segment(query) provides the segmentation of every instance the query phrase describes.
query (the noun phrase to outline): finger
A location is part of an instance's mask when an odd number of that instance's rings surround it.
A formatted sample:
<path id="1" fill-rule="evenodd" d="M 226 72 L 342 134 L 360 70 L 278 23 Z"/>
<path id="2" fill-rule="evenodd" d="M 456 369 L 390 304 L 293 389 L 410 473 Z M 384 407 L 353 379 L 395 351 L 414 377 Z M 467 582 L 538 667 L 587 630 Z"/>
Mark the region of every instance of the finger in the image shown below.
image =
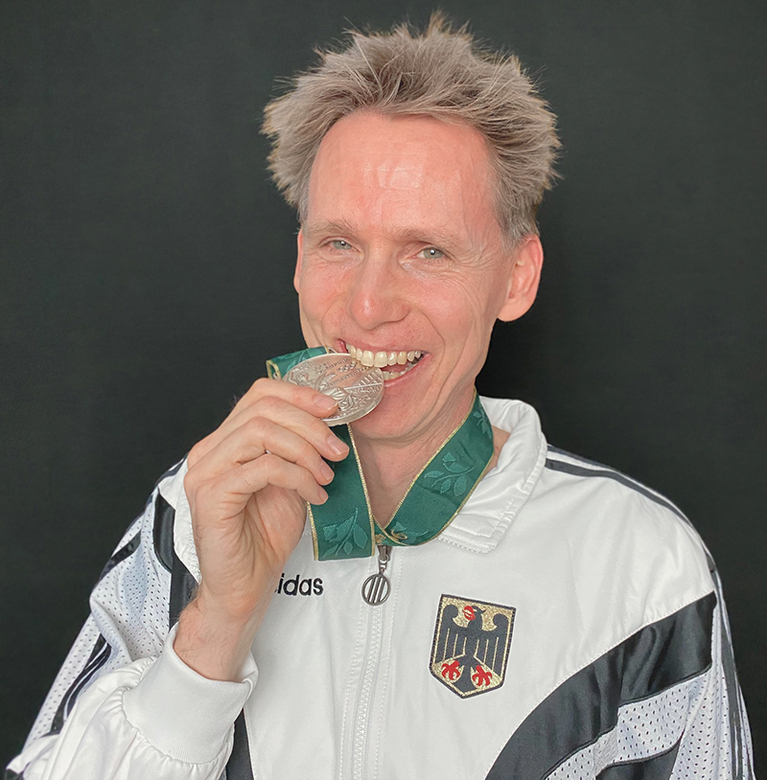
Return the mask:
<path id="1" fill-rule="evenodd" d="M 254 409 L 266 407 L 266 416 L 268 416 L 268 406 L 270 399 L 281 400 L 292 406 L 302 410 L 316 419 L 320 420 L 331 415 L 337 407 L 336 401 L 329 397 L 310 388 L 298 386 L 283 381 L 267 379 L 258 379 L 217 429 L 195 445 L 188 458 L 191 466 L 246 420 L 254 415 Z"/>
<path id="2" fill-rule="evenodd" d="M 307 469 L 319 484 L 327 484 L 332 481 L 334 473 L 313 444 L 306 437 L 306 428 L 301 435 L 292 430 L 264 417 L 256 416 L 248 420 L 233 431 L 203 457 L 194 467 L 207 479 L 215 477 L 227 470 L 234 468 L 262 456 L 268 452 Z M 325 435 L 326 429 L 318 432 L 319 437 Z M 324 428 L 324 424 L 318 423 Z"/>
<path id="3" fill-rule="evenodd" d="M 225 521 L 240 514 L 250 496 L 271 485 L 294 491 L 305 501 L 315 504 L 323 504 L 327 499 L 327 493 L 317 482 L 309 471 L 302 467 L 271 454 L 266 454 L 261 457 L 224 472 L 217 477 L 200 485 L 195 497 L 195 508 L 197 516 L 218 517 Z"/>
<path id="4" fill-rule="evenodd" d="M 329 396 L 309 387 L 301 386 L 279 380 L 262 378 L 256 381 L 236 405 L 229 416 L 235 418 L 238 414 L 263 398 L 272 397 L 280 398 L 289 403 L 308 412 L 321 419 L 330 415 L 337 408 L 337 402 Z"/>
<path id="5" fill-rule="evenodd" d="M 245 409 L 235 418 L 226 421 L 218 431 L 217 441 L 211 442 L 211 446 L 216 446 L 227 436 L 238 429 L 250 425 L 252 420 L 259 418 L 268 419 L 306 439 L 324 457 L 331 460 L 342 460 L 348 453 L 348 447 L 330 429 L 325 422 L 308 412 L 281 398 L 274 396 L 267 396 L 261 398 Z"/>

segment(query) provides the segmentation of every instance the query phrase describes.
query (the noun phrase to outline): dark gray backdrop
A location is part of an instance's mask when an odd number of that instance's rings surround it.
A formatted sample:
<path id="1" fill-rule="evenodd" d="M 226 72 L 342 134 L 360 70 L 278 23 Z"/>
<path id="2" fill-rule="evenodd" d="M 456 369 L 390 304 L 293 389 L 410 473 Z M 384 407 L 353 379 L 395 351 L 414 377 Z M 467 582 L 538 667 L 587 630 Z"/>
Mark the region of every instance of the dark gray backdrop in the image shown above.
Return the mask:
<path id="1" fill-rule="evenodd" d="M 318 2 L 3 0 L 0 4 L 0 383 L 0 539 L 1 764 L 15 754 L 86 612 L 88 591 L 127 523 L 141 510 L 156 478 L 225 415 L 235 397 L 262 373 L 263 359 L 301 346 L 291 283 L 295 220 L 266 179 L 264 141 L 256 131 L 275 80 L 311 63 L 311 46 L 335 39 L 348 24 L 387 26 L 406 15 L 423 23 L 431 3 Z M 767 275 L 765 268 L 765 58 L 767 26 L 764 0 L 585 1 L 557 0 L 445 1 L 442 7 L 460 21 L 470 18 L 478 35 L 515 50 L 538 79 L 561 121 L 563 179 L 540 213 L 547 260 L 539 301 L 523 322 L 498 328 L 479 388 L 488 394 L 521 396 L 539 408 L 549 441 L 623 470 L 667 494 L 691 516 L 722 569 L 731 615 L 737 660 L 763 772 L 767 703 L 764 692 L 765 610 L 765 370 Z"/>

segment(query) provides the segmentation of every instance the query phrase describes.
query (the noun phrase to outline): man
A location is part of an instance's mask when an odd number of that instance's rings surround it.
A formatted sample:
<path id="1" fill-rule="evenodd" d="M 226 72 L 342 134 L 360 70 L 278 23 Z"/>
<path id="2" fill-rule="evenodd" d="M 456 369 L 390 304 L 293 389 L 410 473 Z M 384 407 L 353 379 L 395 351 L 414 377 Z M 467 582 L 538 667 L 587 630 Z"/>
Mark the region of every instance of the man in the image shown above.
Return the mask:
<path id="1" fill-rule="evenodd" d="M 93 593 L 91 614 L 9 776 L 13 778 L 154 778 L 433 777 L 444 778 L 751 777 L 749 731 L 732 661 L 723 602 L 714 566 L 691 526 L 667 500 L 614 471 L 546 446 L 535 411 L 520 402 L 476 398 L 474 387 L 496 319 L 512 321 L 530 309 L 536 294 L 543 257 L 534 212 L 553 175 L 554 120 L 513 58 L 498 58 L 476 51 L 469 36 L 435 17 L 425 34 L 354 35 L 346 52 L 324 54 L 321 64 L 267 109 L 266 132 L 275 140 L 271 163 L 278 184 L 301 215 L 295 278 L 304 335 L 313 355 L 332 350 L 384 371 L 385 390 L 379 406 L 346 429 L 326 425 L 338 404 L 323 393 L 274 378 L 258 380 L 217 430 L 194 447 L 183 463 L 162 478 L 142 517 L 131 526 Z M 303 356 L 274 359 L 274 376 L 281 376 Z"/>

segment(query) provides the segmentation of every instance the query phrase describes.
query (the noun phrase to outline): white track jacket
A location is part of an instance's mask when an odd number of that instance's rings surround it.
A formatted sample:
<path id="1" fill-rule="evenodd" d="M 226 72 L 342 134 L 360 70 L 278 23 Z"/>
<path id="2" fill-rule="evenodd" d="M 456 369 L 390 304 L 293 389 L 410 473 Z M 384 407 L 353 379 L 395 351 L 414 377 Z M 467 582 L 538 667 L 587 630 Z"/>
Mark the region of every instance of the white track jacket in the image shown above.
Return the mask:
<path id="1" fill-rule="evenodd" d="M 602 780 L 753 777 L 749 730 L 734 667 L 728 626 L 717 573 L 699 537 L 679 511 L 664 498 L 615 471 L 547 446 L 534 410 L 521 402 L 481 399 L 493 424 L 511 433 L 496 467 L 486 475 L 454 521 L 438 538 L 420 547 L 394 547 L 387 569 L 392 594 L 382 606 L 368 606 L 361 597 L 362 582 L 379 569 L 377 559 L 314 562 L 308 529 L 291 557 L 239 683 L 210 681 L 187 668 L 172 651 L 173 628 L 200 575 L 182 483 L 184 464 L 162 477 L 144 512 L 128 530 L 93 591 L 90 616 L 56 680 L 23 751 L 11 764 L 5 777 L 40 780 L 276 780 L 337 777 L 341 780 L 598 778 Z"/>

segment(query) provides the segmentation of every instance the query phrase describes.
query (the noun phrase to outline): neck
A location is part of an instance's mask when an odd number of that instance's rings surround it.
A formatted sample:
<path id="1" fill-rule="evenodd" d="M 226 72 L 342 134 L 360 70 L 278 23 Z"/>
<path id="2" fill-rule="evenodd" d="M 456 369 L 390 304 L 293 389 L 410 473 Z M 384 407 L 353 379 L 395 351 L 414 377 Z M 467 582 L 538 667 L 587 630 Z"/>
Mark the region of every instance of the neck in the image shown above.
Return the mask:
<path id="1" fill-rule="evenodd" d="M 429 439 L 404 444 L 379 440 L 372 440 L 356 435 L 355 440 L 362 465 L 369 498 L 375 519 L 382 528 L 386 526 L 417 475 L 442 445 L 449 432 L 435 440 Z M 509 436 L 509 432 L 493 427 L 494 447 L 494 454 L 488 470 L 495 466 L 500 451 Z"/>

